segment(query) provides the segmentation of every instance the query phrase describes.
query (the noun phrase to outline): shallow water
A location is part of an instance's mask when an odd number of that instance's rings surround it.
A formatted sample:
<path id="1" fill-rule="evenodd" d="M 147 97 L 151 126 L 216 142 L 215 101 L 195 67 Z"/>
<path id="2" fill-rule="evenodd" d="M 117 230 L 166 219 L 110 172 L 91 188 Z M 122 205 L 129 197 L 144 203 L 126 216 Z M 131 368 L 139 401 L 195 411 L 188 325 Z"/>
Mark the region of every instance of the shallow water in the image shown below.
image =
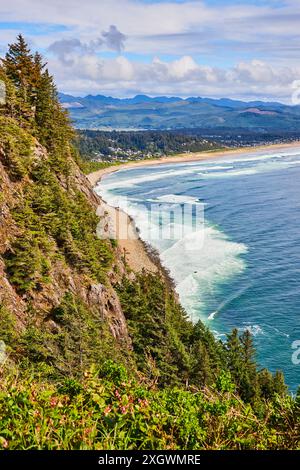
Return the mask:
<path id="1" fill-rule="evenodd" d="M 175 280 L 181 301 L 193 321 L 202 320 L 213 330 L 216 335 L 222 337 L 236 326 L 242 331 L 247 327 L 254 335 L 258 353 L 258 361 L 262 367 L 283 370 L 291 390 L 295 391 L 300 381 L 300 366 L 292 363 L 292 343 L 300 338 L 300 147 L 283 153 L 253 152 L 239 157 L 227 155 L 216 160 L 148 167 L 120 171 L 104 178 L 97 190 L 109 203 L 123 208 L 134 217 L 143 238 L 159 250 L 162 260 Z"/>

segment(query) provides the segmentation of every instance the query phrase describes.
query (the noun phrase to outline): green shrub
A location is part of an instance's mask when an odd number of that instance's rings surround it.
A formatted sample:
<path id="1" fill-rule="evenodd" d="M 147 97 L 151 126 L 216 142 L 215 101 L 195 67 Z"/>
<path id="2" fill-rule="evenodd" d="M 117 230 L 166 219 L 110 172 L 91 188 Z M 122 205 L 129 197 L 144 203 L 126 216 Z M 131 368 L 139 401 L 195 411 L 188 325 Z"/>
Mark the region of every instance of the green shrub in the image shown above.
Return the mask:
<path id="1" fill-rule="evenodd" d="M 28 174 L 32 161 L 33 139 L 27 132 L 20 128 L 20 127 L 16 121 L 12 119 L 6 118 L 0 116 L 0 139 L 1 159 L 9 174 L 13 180 L 19 180 Z"/>
<path id="2" fill-rule="evenodd" d="M 143 380 L 139 381 L 129 376 L 123 383 L 124 376 L 118 364 L 107 363 L 108 374 L 105 379 L 99 379 L 97 369 L 93 368 L 85 373 L 82 381 L 67 380 L 62 384 L 41 383 L 33 379 L 28 372 L 21 376 L 19 372 L 6 374 L 6 378 L 0 383 L 0 446 L 5 449 L 65 449 L 137 449 L 202 450 L 206 449 L 225 450 L 259 449 L 258 450 L 300 449 L 299 426 L 299 410 L 295 401 L 290 398 L 277 400 L 266 405 L 263 418 L 258 418 L 250 405 L 246 405 L 229 391 L 224 397 L 210 391 L 189 391 L 176 388 L 161 390 L 150 387 Z"/>
<path id="3" fill-rule="evenodd" d="M 118 364 L 111 360 L 107 360 L 109 361 L 105 361 L 100 370 L 100 376 L 104 378 L 109 381 L 113 381 L 115 384 L 119 385 L 127 381 L 128 379 L 128 374 L 126 369 L 124 365 Z"/>

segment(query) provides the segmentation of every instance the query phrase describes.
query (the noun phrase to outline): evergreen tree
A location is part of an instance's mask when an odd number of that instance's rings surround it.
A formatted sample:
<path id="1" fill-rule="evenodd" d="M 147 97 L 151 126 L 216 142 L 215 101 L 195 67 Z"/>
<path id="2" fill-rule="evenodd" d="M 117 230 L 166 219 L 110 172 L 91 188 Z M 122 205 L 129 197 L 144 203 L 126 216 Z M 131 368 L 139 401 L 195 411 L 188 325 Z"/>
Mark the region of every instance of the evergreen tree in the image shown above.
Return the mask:
<path id="1" fill-rule="evenodd" d="M 237 384 L 240 384 L 241 373 L 243 368 L 243 350 L 242 346 L 237 329 L 234 329 L 231 334 L 227 335 L 227 340 L 226 345 L 227 355 L 228 367 L 231 372 L 234 379 Z"/>
<path id="2" fill-rule="evenodd" d="M 0 78 L 3 77 L 7 90 L 7 102 L 4 109 L 5 114 L 18 120 L 23 127 L 39 140 L 47 149 L 52 162 L 52 169 L 57 173 L 61 173 L 68 177 L 70 173 L 71 141 L 74 137 L 67 111 L 64 110 L 60 104 L 53 78 L 47 69 L 42 57 L 39 53 L 32 54 L 23 36 L 19 35 L 15 43 L 11 44 L 0 68 Z"/>
<path id="3" fill-rule="evenodd" d="M 39 81 L 39 85 L 37 89 L 36 111 L 36 115 L 35 117 L 39 141 L 44 145 L 49 149 L 50 149 L 56 123 L 53 118 L 54 118 L 56 96 L 56 92 L 55 87 L 53 81 L 53 77 L 49 73 L 46 69 L 41 75 Z"/>
<path id="4" fill-rule="evenodd" d="M 3 61 L 6 72 L 8 76 L 13 82 L 17 89 L 23 89 L 24 94 L 23 97 L 26 102 L 26 93 L 28 89 L 32 84 L 33 75 L 34 71 L 34 58 L 25 40 L 20 33 L 17 37 L 17 41 L 13 44 L 9 44 L 9 48 Z"/>
<path id="5" fill-rule="evenodd" d="M 244 363 L 249 369 L 254 369 L 254 371 L 256 367 L 255 356 L 256 353 L 255 348 L 253 342 L 253 338 L 249 330 L 247 328 L 240 337 L 240 339 L 242 347 L 242 356 Z"/>
<path id="6" fill-rule="evenodd" d="M 282 396 L 286 395 L 287 391 L 288 391 L 287 387 L 285 383 L 284 374 L 280 371 L 276 371 L 274 375 L 274 380 L 273 378 L 274 386 L 274 392 L 279 395 Z"/>
<path id="7" fill-rule="evenodd" d="M 272 397 L 274 393 L 274 386 L 273 377 L 272 373 L 268 370 L 266 369 L 262 369 L 264 370 L 261 370 L 258 376 L 259 385 L 260 389 L 261 395 L 264 398 Z"/>
<path id="8" fill-rule="evenodd" d="M 253 342 L 253 338 L 249 330 L 245 330 L 240 337 L 240 341 L 242 346 L 242 353 L 243 367 L 241 373 L 241 393 L 245 401 L 250 402 L 250 401 L 254 402 L 259 395 L 259 390 L 257 376 L 257 365 L 255 359 L 255 348 Z"/>
<path id="9" fill-rule="evenodd" d="M 15 87 L 17 92 L 17 96 L 22 100 L 22 106 L 20 110 L 22 115 L 26 120 L 31 121 L 34 115 L 35 92 L 37 83 L 36 64 L 35 66 L 34 58 L 23 36 L 18 34 L 16 43 L 10 45 L 5 57 L 2 62 L 3 62 L 4 69 L 7 76 L 11 81 Z"/>

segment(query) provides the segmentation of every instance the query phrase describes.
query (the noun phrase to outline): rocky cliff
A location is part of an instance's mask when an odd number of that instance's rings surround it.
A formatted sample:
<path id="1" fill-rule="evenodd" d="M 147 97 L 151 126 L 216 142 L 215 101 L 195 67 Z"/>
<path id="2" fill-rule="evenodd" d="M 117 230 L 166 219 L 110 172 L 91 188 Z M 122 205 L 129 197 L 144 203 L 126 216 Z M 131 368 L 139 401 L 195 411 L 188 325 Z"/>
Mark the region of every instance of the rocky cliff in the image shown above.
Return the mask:
<path id="1" fill-rule="evenodd" d="M 126 322 L 115 287 L 126 272 L 119 249 L 107 241 L 103 243 L 110 256 L 110 265 L 103 268 L 102 282 L 86 267 L 77 262 L 84 255 L 79 251 L 70 256 L 63 241 L 42 220 L 41 227 L 32 228 L 30 218 L 33 212 L 41 220 L 45 215 L 40 204 L 32 196 L 36 191 L 41 192 L 49 184 L 36 175 L 40 171 L 52 172 L 49 156 L 46 150 L 34 139 L 27 143 L 26 151 L 22 148 L 24 132 L 16 126 L 12 127 L 12 122 L 2 121 L 2 131 L 6 126 L 6 134 L 2 133 L 0 144 L 0 305 L 10 312 L 19 331 L 27 331 L 29 319 L 34 317 L 33 325 L 40 330 L 54 335 L 62 330 L 62 326 L 55 316 L 55 312 L 63 303 L 66 295 L 72 296 L 77 301 L 81 302 L 97 321 L 108 326 L 110 333 L 116 344 L 130 349 L 130 341 Z M 94 214 L 102 202 L 93 191 L 88 181 L 70 155 L 65 155 L 69 165 L 67 174 L 55 172 L 55 185 L 51 189 L 57 192 L 52 202 L 58 204 L 54 210 L 58 212 L 64 210 L 64 206 L 59 204 L 59 199 L 65 198 L 71 211 L 73 200 L 79 197 L 84 210 Z M 28 256 L 34 257 L 36 253 L 30 253 L 30 248 L 24 239 L 30 240 L 37 250 L 41 251 L 46 263 L 46 275 L 41 281 L 40 265 L 26 266 Z M 66 238 L 69 244 L 73 243 L 78 234 L 72 234 L 73 227 L 60 227 L 68 231 Z M 51 246 L 47 248 L 40 246 L 38 230 L 48 238 Z M 14 167 L 23 164 L 27 167 L 23 174 L 15 175 Z M 22 270 L 21 275 L 24 280 L 23 286 L 16 276 L 17 269 Z M 25 285 L 26 271 L 32 282 L 29 287 Z M 94 239 L 95 235 L 91 229 L 86 228 L 88 237 Z M 18 259 L 18 251 L 23 252 L 23 259 Z M 62 216 L 58 223 L 64 224 L 65 220 Z M 94 231 L 96 231 L 96 219 L 94 218 Z M 26 210 L 29 216 L 26 222 Z M 102 264 L 100 259 L 94 261 Z"/>

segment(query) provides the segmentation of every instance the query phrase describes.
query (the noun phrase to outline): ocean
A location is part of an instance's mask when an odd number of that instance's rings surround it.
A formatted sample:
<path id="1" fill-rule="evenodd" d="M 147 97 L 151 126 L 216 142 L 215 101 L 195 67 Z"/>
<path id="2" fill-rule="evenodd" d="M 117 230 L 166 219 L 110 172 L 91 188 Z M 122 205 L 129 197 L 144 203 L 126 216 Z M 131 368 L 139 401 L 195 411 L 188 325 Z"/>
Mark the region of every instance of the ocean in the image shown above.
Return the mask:
<path id="1" fill-rule="evenodd" d="M 300 382 L 300 366 L 295 342 L 300 340 L 300 144 L 298 148 L 281 151 L 253 151 L 239 156 L 227 154 L 221 158 L 198 162 L 160 165 L 119 171 L 103 178 L 96 190 L 109 204 L 122 208 L 133 217 L 143 239 L 158 250 L 163 264 L 167 267 L 174 280 L 182 303 L 193 322 L 200 319 L 222 340 L 234 327 L 242 331 L 249 329 L 253 335 L 257 351 L 257 359 L 261 368 L 266 367 L 273 371 L 282 369 L 291 391 L 295 392 Z"/>

